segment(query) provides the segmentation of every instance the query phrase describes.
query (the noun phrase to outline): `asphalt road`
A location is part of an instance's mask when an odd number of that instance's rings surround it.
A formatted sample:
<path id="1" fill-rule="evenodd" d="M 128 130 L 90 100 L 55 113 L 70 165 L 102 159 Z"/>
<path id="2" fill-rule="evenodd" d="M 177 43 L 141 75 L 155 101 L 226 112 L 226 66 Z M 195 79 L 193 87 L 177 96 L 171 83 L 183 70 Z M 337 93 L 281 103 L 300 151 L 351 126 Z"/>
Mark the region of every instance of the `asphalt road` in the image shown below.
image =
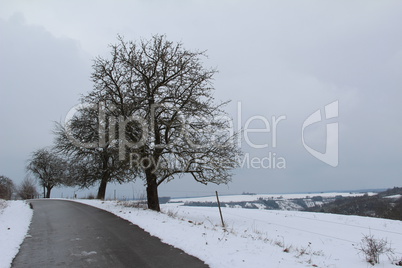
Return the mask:
<path id="1" fill-rule="evenodd" d="M 19 252 L 13 262 L 12 267 L 16 268 L 25 267 L 106 267 L 110 268 L 123 267 L 208 267 L 200 260 L 183 252 L 183 251 L 161 242 L 158 238 L 151 236 L 140 228 L 108 212 L 89 206 L 75 202 L 58 200 L 36 200 L 31 202 L 34 208 L 34 212 L 28 236 L 24 241 Z"/>

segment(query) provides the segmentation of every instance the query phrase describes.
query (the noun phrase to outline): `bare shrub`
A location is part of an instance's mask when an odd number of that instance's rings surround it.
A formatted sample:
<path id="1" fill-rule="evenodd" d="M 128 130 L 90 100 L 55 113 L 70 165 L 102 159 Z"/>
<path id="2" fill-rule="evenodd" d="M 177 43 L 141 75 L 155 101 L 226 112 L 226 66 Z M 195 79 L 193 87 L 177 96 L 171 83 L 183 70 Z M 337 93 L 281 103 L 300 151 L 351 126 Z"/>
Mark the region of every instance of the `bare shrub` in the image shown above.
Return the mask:
<path id="1" fill-rule="evenodd" d="M 361 241 L 360 246 L 358 250 L 363 253 L 366 259 L 366 261 L 373 265 L 380 263 L 380 255 L 385 254 L 387 254 L 389 258 L 393 253 L 393 249 L 391 248 L 387 239 L 375 239 L 373 235 L 369 234 L 371 235 L 364 235 L 364 236 Z"/>
<path id="2" fill-rule="evenodd" d="M 0 176 L 0 199 L 10 200 L 12 197 L 13 193 L 15 189 L 14 184 L 10 178 L 4 176 Z"/>
<path id="3" fill-rule="evenodd" d="M 95 199 L 95 195 L 93 193 L 89 193 L 86 198 L 87 199 Z"/>
<path id="4" fill-rule="evenodd" d="M 173 218 L 177 218 L 178 212 L 179 211 L 174 211 L 170 209 L 165 213 L 170 217 Z"/>
<path id="5" fill-rule="evenodd" d="M 129 207 L 143 209 L 148 209 L 147 200 L 147 196 L 145 192 L 141 192 L 135 200 L 129 201 L 119 201 L 120 204 L 125 207 Z"/>
<path id="6" fill-rule="evenodd" d="M 0 215 L 7 206 L 7 202 L 5 200 L 1 200 L 0 198 Z"/>
<path id="7" fill-rule="evenodd" d="M 38 194 L 34 181 L 28 178 L 26 178 L 19 186 L 17 192 L 18 196 L 22 199 L 32 199 L 37 197 L 38 195 Z"/>
<path id="8" fill-rule="evenodd" d="M 304 255 L 311 255 L 311 244 L 310 241 L 306 247 L 301 247 L 297 249 L 298 253 L 297 257 L 300 257 Z"/>
<path id="9" fill-rule="evenodd" d="M 118 202 L 121 206 L 126 207 L 142 209 L 148 209 L 147 203 L 143 201 L 118 201 Z"/>
<path id="10" fill-rule="evenodd" d="M 276 240 L 275 239 L 274 244 L 279 247 L 284 248 L 285 246 L 283 242 L 284 241 Z"/>

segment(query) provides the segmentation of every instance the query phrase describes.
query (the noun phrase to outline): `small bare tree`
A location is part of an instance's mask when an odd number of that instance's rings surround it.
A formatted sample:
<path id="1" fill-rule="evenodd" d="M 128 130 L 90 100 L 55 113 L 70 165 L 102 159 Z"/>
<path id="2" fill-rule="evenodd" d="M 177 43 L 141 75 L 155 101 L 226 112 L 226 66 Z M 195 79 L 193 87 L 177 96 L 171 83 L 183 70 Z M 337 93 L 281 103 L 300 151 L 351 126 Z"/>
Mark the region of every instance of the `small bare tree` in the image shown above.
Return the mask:
<path id="1" fill-rule="evenodd" d="M 7 177 L 3 176 L 0 176 L 0 199 L 10 200 L 12 197 L 15 187 L 13 181 Z"/>
<path id="2" fill-rule="evenodd" d="M 73 117 L 68 121 L 66 125 L 57 124 L 54 132 L 56 136 L 55 143 L 55 149 L 59 152 L 63 154 L 68 164 L 68 175 L 65 184 L 72 186 L 78 186 L 82 188 L 87 188 L 99 182 L 97 199 L 105 199 L 107 184 L 111 182 L 123 183 L 134 179 L 133 170 L 130 168 L 128 159 L 119 161 L 118 147 L 114 146 L 113 140 L 107 137 L 115 135 L 115 131 L 104 125 L 107 123 L 103 110 L 97 105 L 93 106 L 89 105 L 81 105 L 75 112 Z"/>
<path id="3" fill-rule="evenodd" d="M 38 195 L 37 188 L 36 190 L 35 182 L 31 179 L 27 178 L 22 181 L 17 190 L 17 192 L 18 196 L 22 199 L 33 199 L 37 197 Z"/>
<path id="4" fill-rule="evenodd" d="M 51 190 L 56 186 L 61 185 L 65 181 L 67 169 L 67 163 L 53 151 L 43 148 L 45 149 L 40 149 L 34 152 L 27 166 L 27 171 L 35 176 L 44 190 L 44 198 L 50 198 Z"/>

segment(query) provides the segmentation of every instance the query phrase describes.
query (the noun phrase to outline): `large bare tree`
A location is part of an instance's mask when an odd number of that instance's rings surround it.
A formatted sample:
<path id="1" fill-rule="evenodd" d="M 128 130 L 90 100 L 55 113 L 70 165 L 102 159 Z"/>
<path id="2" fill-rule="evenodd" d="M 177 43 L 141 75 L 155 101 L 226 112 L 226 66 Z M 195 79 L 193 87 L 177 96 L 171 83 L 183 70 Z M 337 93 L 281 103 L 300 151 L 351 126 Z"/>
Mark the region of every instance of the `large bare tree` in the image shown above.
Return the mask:
<path id="1" fill-rule="evenodd" d="M 50 198 L 51 190 L 56 186 L 63 184 L 66 177 L 67 168 L 67 164 L 63 158 L 59 157 L 56 153 L 51 150 L 46 148 L 42 148 L 37 150 L 32 153 L 32 156 L 28 163 L 27 167 L 27 171 L 33 175 L 37 179 L 44 190 L 44 198 Z"/>
<path id="2" fill-rule="evenodd" d="M 111 55 L 107 58 L 98 57 L 94 60 L 92 77 L 95 89 L 83 98 L 85 102 L 94 105 L 103 105 L 104 113 L 109 117 L 108 126 L 118 130 L 118 135 L 112 136 L 119 151 L 120 160 L 129 158 L 133 168 L 141 171 L 140 175 L 145 181 L 149 208 L 159 211 L 158 186 L 164 182 L 189 173 L 196 181 L 206 184 L 210 182 L 219 184 L 230 182 L 231 170 L 237 166 L 236 156 L 239 152 L 235 142 L 230 119 L 222 108 L 226 103 L 214 103 L 212 79 L 217 70 L 204 68 L 202 62 L 205 52 L 186 50 L 182 44 L 168 41 L 165 36 L 156 35 L 149 40 L 143 40 L 139 42 L 126 42 L 122 37 L 118 37 L 118 43 L 111 46 Z"/>

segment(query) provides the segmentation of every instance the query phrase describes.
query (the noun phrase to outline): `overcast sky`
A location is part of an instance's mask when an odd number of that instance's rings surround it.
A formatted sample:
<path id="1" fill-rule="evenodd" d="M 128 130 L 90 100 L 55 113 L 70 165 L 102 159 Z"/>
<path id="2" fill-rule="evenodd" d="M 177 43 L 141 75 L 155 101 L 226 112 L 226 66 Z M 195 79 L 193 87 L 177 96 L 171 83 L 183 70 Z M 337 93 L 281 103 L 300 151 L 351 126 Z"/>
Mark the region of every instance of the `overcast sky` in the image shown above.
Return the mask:
<path id="1" fill-rule="evenodd" d="M 159 195 L 173 196 L 207 195 L 218 189 L 222 193 L 275 193 L 384 188 L 402 185 L 402 1 L 186 1 L 144 1 L 8 1 L 0 0 L 0 174 L 10 177 L 18 184 L 25 176 L 25 165 L 32 151 L 52 144 L 54 121 L 62 121 L 70 108 L 79 103 L 80 95 L 90 91 L 92 86 L 90 79 L 92 59 L 99 55 L 107 57 L 109 52 L 108 44 L 115 43 L 117 34 L 123 35 L 126 40 L 135 40 L 165 33 L 170 41 L 181 41 L 187 49 L 207 50 L 208 58 L 204 63 L 206 67 L 216 67 L 219 71 L 214 80 L 216 100 L 233 100 L 227 107 L 236 127 L 243 127 L 252 116 L 266 118 L 272 125 L 272 118 L 287 117 L 277 124 L 276 147 L 272 145 L 273 133 L 252 133 L 246 138 L 255 144 L 269 146 L 259 149 L 251 148 L 243 138 L 242 145 L 244 153 L 257 161 L 269 157 L 286 162 L 285 169 L 247 166 L 235 171 L 232 182 L 227 186 L 204 186 L 186 178 L 162 184 Z M 334 101 L 338 101 L 339 117 L 309 125 L 305 130 L 305 143 L 316 151 L 325 152 L 327 123 L 339 123 L 339 165 L 333 167 L 317 159 L 306 150 L 302 141 L 302 124 L 310 115 Z M 109 185 L 107 196 L 111 196 L 115 188 L 119 195 L 131 196 L 134 191 L 137 195 L 144 190 L 140 183 L 121 186 Z M 263 128 L 262 120 L 253 120 L 248 128 Z M 58 189 L 52 196 L 68 195 L 72 190 Z"/>

